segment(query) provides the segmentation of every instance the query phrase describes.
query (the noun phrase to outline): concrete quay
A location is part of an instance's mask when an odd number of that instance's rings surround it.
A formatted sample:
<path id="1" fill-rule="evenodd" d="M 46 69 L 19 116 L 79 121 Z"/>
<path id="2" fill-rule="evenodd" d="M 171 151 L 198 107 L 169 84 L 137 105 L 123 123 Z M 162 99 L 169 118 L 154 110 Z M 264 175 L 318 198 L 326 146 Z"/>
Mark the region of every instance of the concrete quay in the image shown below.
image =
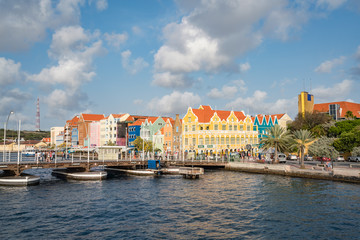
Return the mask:
<path id="1" fill-rule="evenodd" d="M 317 167 L 307 165 L 305 169 L 301 169 L 298 165 L 280 164 L 249 163 L 231 162 L 225 165 L 225 170 L 234 171 L 238 171 L 251 173 L 268 174 L 281 175 L 285 176 L 306 178 L 337 181 L 356 183 L 360 183 L 360 168 L 336 167 L 332 169 L 326 169 L 325 167 L 315 166 Z"/>

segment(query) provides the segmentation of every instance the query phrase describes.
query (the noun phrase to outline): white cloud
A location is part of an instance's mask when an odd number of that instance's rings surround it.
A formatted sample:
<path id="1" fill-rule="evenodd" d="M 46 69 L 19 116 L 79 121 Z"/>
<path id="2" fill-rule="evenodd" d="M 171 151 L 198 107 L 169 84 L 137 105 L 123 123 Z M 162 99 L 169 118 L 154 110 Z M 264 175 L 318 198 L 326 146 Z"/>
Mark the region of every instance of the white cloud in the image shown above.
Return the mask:
<path id="1" fill-rule="evenodd" d="M 15 63 L 13 60 L 0 57 L 0 86 L 5 86 L 14 83 L 19 80 L 21 75 L 20 70 L 21 64 L 19 63 Z"/>
<path id="2" fill-rule="evenodd" d="M 315 100 L 317 103 L 324 102 L 343 101 L 347 98 L 349 93 L 353 89 L 354 83 L 352 80 L 348 80 L 346 79 L 341 82 L 335 84 L 331 87 L 325 87 L 321 86 L 316 88 L 312 90 Z"/>
<path id="3" fill-rule="evenodd" d="M 113 46 L 118 49 L 120 48 L 120 45 L 126 42 L 128 38 L 128 34 L 127 33 L 119 34 L 114 33 L 108 34 L 110 33 L 105 33 L 104 35 L 105 39 L 108 43 L 109 45 Z"/>
<path id="4" fill-rule="evenodd" d="M 142 29 L 141 28 L 137 26 L 133 26 L 132 28 L 132 32 L 136 35 L 142 35 L 143 33 Z"/>
<path id="5" fill-rule="evenodd" d="M 48 107 L 48 111 L 47 115 L 53 117 L 62 117 L 68 113 L 68 111 L 75 111 L 86 107 L 82 104 L 79 104 L 82 102 L 86 100 L 87 100 L 87 96 L 83 93 L 80 91 L 73 91 L 69 90 L 55 89 L 52 93 L 45 97 L 44 102 L 46 103 Z"/>
<path id="6" fill-rule="evenodd" d="M 243 93 L 244 93 L 248 90 L 247 89 L 245 82 L 242 80 L 236 80 L 232 82 L 231 85 L 224 85 L 220 91 L 218 88 L 214 88 L 206 95 L 210 98 L 215 99 L 224 99 L 233 98 L 238 92 Z"/>
<path id="7" fill-rule="evenodd" d="M 0 51 L 17 51 L 29 48 L 33 43 L 42 40 L 46 35 L 46 31 L 49 29 L 55 29 L 60 26 L 65 25 L 78 24 L 80 16 L 79 6 L 83 4 L 84 0 L 76 0 L 72 1 L 64 0 L 60 0 L 56 6 L 52 4 L 52 0 L 36 0 L 32 1 L 22 0 L 17 1 L 0 1 L 0 37 Z"/>
<path id="8" fill-rule="evenodd" d="M 257 114 L 272 114 L 287 113 L 291 116 L 295 116 L 297 112 L 297 97 L 289 99 L 279 99 L 275 102 L 266 102 L 267 97 L 267 93 L 263 91 L 256 90 L 252 96 L 244 98 L 245 97 L 239 97 L 233 101 L 225 105 L 227 109 L 235 109 L 239 111 L 243 110 L 245 113 L 254 115 Z"/>
<path id="9" fill-rule="evenodd" d="M 346 58 L 343 56 L 340 57 L 335 59 L 334 59 L 326 61 L 322 63 L 314 70 L 315 72 L 324 73 L 330 73 L 334 67 L 338 66 L 339 65 L 343 64 Z"/>
<path id="10" fill-rule="evenodd" d="M 348 0 L 318 0 L 317 2 L 317 6 L 320 7 L 327 8 L 325 9 L 333 10 L 340 7 L 343 4 Z"/>
<path id="11" fill-rule="evenodd" d="M 16 88 L 8 90 L 3 88 L 0 88 L 0 103 L 1 101 L 0 108 L 0 116 L 6 116 L 8 115 L 10 111 L 19 112 L 23 109 L 26 104 L 31 98 L 31 97 L 30 93 L 26 92 L 22 92 L 21 90 Z"/>
<path id="12" fill-rule="evenodd" d="M 130 63 L 131 52 L 132 51 L 128 50 L 121 53 L 122 57 L 122 66 L 132 74 L 135 74 L 145 68 L 149 66 L 149 64 L 141 58 L 137 58 L 131 62 Z"/>
<path id="13" fill-rule="evenodd" d="M 247 62 L 243 64 L 240 64 L 239 68 L 241 73 L 248 71 L 251 67 L 249 63 Z"/>
<path id="14" fill-rule="evenodd" d="M 161 72 L 163 73 L 158 73 L 154 74 L 154 79 L 152 83 L 155 85 L 161 86 L 167 88 L 182 89 L 192 87 L 193 83 L 190 78 L 189 78 L 184 74 L 174 74 L 170 72 Z"/>
<path id="15" fill-rule="evenodd" d="M 136 99 L 132 102 L 136 105 L 142 105 L 144 101 L 141 99 Z"/>
<path id="16" fill-rule="evenodd" d="M 53 41 L 50 48 L 49 55 L 58 60 L 57 65 L 46 68 L 43 69 L 39 74 L 29 75 L 28 78 L 33 81 L 48 85 L 62 84 L 69 89 L 77 89 L 85 82 L 89 82 L 96 75 L 92 68 L 93 57 L 101 54 L 104 50 L 102 46 L 102 42 L 100 41 L 91 42 L 92 35 L 89 33 L 85 33 L 81 27 L 77 26 L 71 26 L 69 27 L 64 27 L 55 32 L 53 36 Z"/>
<path id="17" fill-rule="evenodd" d="M 96 2 L 96 6 L 98 10 L 102 11 L 106 9 L 107 9 L 108 5 L 108 4 L 107 0 L 97 0 Z"/>
<path id="18" fill-rule="evenodd" d="M 154 63 L 155 69 L 154 78 L 159 78 L 158 73 L 162 73 L 166 72 L 170 76 L 177 76 L 189 74 L 194 72 L 203 71 L 210 73 L 232 69 L 227 67 L 230 64 L 234 64 L 234 61 L 245 53 L 259 46 L 265 37 L 273 37 L 285 40 L 288 38 L 290 32 L 301 28 L 302 24 L 306 23 L 309 17 L 306 4 L 292 4 L 284 0 L 276 0 L 272 1 L 264 0 L 245 0 L 241 1 L 178 1 L 178 5 L 184 9 L 188 14 L 182 18 L 178 24 L 174 22 L 169 24 L 163 29 L 163 33 L 165 41 L 154 56 Z M 178 81 L 178 78 L 169 78 L 166 85 L 175 88 L 183 85 L 169 82 Z M 250 64 L 246 63 L 238 67 L 237 71 L 245 71 L 250 68 Z M 154 80 L 153 83 L 158 84 L 159 80 Z"/>
<path id="19" fill-rule="evenodd" d="M 189 92 L 186 92 L 182 93 L 177 91 L 173 91 L 170 95 L 166 95 L 161 98 L 155 98 L 150 101 L 147 105 L 148 108 L 155 111 L 158 111 L 159 114 L 164 115 L 175 114 L 185 112 L 189 106 L 199 105 L 201 101 L 201 98 L 197 95 L 193 93 Z"/>

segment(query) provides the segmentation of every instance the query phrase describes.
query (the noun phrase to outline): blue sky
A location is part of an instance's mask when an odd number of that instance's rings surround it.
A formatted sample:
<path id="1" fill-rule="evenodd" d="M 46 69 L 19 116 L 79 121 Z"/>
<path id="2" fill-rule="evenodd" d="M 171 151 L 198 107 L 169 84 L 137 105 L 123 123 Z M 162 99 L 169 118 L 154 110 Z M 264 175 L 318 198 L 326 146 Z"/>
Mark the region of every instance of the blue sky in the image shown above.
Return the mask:
<path id="1" fill-rule="evenodd" d="M 243 110 L 247 114 L 268 114 L 287 113 L 294 118 L 297 113 L 297 96 L 303 89 L 314 94 L 316 103 L 336 101 L 347 101 L 360 102 L 360 2 L 355 0 L 256 0 L 171 1 L 167 0 L 61 0 L 57 1 L 43 0 L 18 0 L 10 1 L 0 0 L 0 120 L 4 123 L 11 109 L 16 114 L 10 118 L 9 128 L 15 128 L 15 120 L 22 119 L 22 129 L 35 130 L 36 98 L 40 97 L 41 119 L 41 130 L 48 130 L 53 126 L 63 126 L 67 120 L 80 113 L 95 113 L 99 114 L 124 113 L 159 116 L 174 116 L 178 112 L 182 117 L 189 106 L 197 108 L 201 104 L 222 110 Z"/>

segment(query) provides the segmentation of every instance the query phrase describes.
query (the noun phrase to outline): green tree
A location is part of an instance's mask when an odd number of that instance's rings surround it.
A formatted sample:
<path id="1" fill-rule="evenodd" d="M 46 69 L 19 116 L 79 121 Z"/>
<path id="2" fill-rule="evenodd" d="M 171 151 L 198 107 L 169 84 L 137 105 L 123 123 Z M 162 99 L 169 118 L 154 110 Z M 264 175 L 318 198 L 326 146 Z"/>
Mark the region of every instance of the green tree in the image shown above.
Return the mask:
<path id="1" fill-rule="evenodd" d="M 349 120 L 354 119 L 354 116 L 352 111 L 348 110 L 345 115 L 345 119 L 346 118 Z"/>
<path id="2" fill-rule="evenodd" d="M 278 125 L 275 125 L 269 129 L 269 131 L 263 138 L 260 143 L 263 147 L 265 149 L 269 149 L 274 148 L 275 152 L 274 161 L 275 163 L 279 163 L 278 155 L 278 151 L 285 151 L 287 148 L 290 141 L 289 135 L 287 131 L 283 128 Z"/>
<path id="3" fill-rule="evenodd" d="M 147 152 L 152 152 L 153 146 L 152 141 L 148 141 L 144 140 L 140 137 L 137 137 L 134 141 L 133 143 L 135 147 L 138 151 L 143 151 L 143 145 L 144 147 L 144 151 Z"/>
<path id="4" fill-rule="evenodd" d="M 352 156 L 360 156 L 360 147 L 357 147 L 353 148 L 352 152 Z"/>
<path id="5" fill-rule="evenodd" d="M 296 146 L 299 149 L 300 153 L 300 160 L 301 168 L 305 168 L 304 161 L 304 155 L 305 149 L 306 147 L 311 145 L 314 140 L 314 138 L 312 134 L 309 130 L 297 130 L 291 135 L 292 141 L 292 146 Z"/>
<path id="6" fill-rule="evenodd" d="M 329 115 L 322 113 L 315 112 L 311 113 L 305 112 L 304 116 L 300 113 L 298 114 L 293 122 L 289 124 L 288 129 L 292 132 L 303 129 L 304 130 L 308 130 L 312 131 L 312 129 L 319 125 L 325 124 L 330 122 L 333 120 L 332 119 Z"/>
<path id="7" fill-rule="evenodd" d="M 339 153 L 333 146 L 334 139 L 323 136 L 324 137 L 322 137 L 318 139 L 313 143 L 309 146 L 308 153 L 311 155 L 319 157 L 327 157 L 336 158 L 339 154 Z"/>

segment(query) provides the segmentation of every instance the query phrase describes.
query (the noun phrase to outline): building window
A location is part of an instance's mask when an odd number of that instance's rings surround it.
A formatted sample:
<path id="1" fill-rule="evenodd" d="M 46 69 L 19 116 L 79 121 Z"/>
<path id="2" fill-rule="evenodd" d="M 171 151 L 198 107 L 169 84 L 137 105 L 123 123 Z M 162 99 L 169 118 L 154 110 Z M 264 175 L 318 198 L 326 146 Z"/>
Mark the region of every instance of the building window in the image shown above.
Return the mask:
<path id="1" fill-rule="evenodd" d="M 221 137 L 221 144 L 225 144 L 225 138 L 223 137 Z"/>
<path id="2" fill-rule="evenodd" d="M 232 125 L 229 125 L 229 131 L 232 131 Z"/>
<path id="3" fill-rule="evenodd" d="M 192 125 L 192 131 L 195 131 L 196 130 L 196 126 L 194 125 Z"/>
<path id="4" fill-rule="evenodd" d="M 180 127 L 176 126 L 176 132 L 179 132 L 179 128 Z"/>
<path id="5" fill-rule="evenodd" d="M 214 137 L 212 135 L 211 140 L 211 144 L 214 144 Z"/>
<path id="6" fill-rule="evenodd" d="M 240 144 L 240 139 L 238 135 L 236 138 L 236 144 L 240 145 L 238 144 Z"/>
<path id="7" fill-rule="evenodd" d="M 226 137 L 226 143 L 228 146 L 229 142 L 229 137 Z"/>
<path id="8" fill-rule="evenodd" d="M 234 126 L 234 131 L 237 131 L 237 125 Z"/>
<path id="9" fill-rule="evenodd" d="M 188 126 L 186 124 L 184 130 L 186 133 L 188 130 Z"/>
<path id="10" fill-rule="evenodd" d="M 188 145 L 188 138 L 185 138 L 185 145 Z"/>
<path id="11" fill-rule="evenodd" d="M 224 123 L 222 126 L 222 130 L 226 130 L 226 125 Z"/>
<path id="12" fill-rule="evenodd" d="M 192 144 L 195 145 L 196 145 L 196 138 L 192 138 Z"/>
<path id="13" fill-rule="evenodd" d="M 214 130 L 218 130 L 218 125 L 216 123 L 214 126 Z"/>
<path id="14" fill-rule="evenodd" d="M 243 131 L 243 125 L 240 125 L 240 131 Z"/>
<path id="15" fill-rule="evenodd" d="M 250 131 L 250 125 L 247 125 L 247 131 Z"/>
<path id="16" fill-rule="evenodd" d="M 188 121 L 190 124 L 191 121 L 191 117 L 188 117 Z"/>
<path id="17" fill-rule="evenodd" d="M 231 144 L 234 145 L 235 143 L 235 137 L 231 137 Z"/>
<path id="18" fill-rule="evenodd" d="M 208 145 L 209 145 L 209 137 L 206 137 L 205 140 L 205 144 Z"/>

